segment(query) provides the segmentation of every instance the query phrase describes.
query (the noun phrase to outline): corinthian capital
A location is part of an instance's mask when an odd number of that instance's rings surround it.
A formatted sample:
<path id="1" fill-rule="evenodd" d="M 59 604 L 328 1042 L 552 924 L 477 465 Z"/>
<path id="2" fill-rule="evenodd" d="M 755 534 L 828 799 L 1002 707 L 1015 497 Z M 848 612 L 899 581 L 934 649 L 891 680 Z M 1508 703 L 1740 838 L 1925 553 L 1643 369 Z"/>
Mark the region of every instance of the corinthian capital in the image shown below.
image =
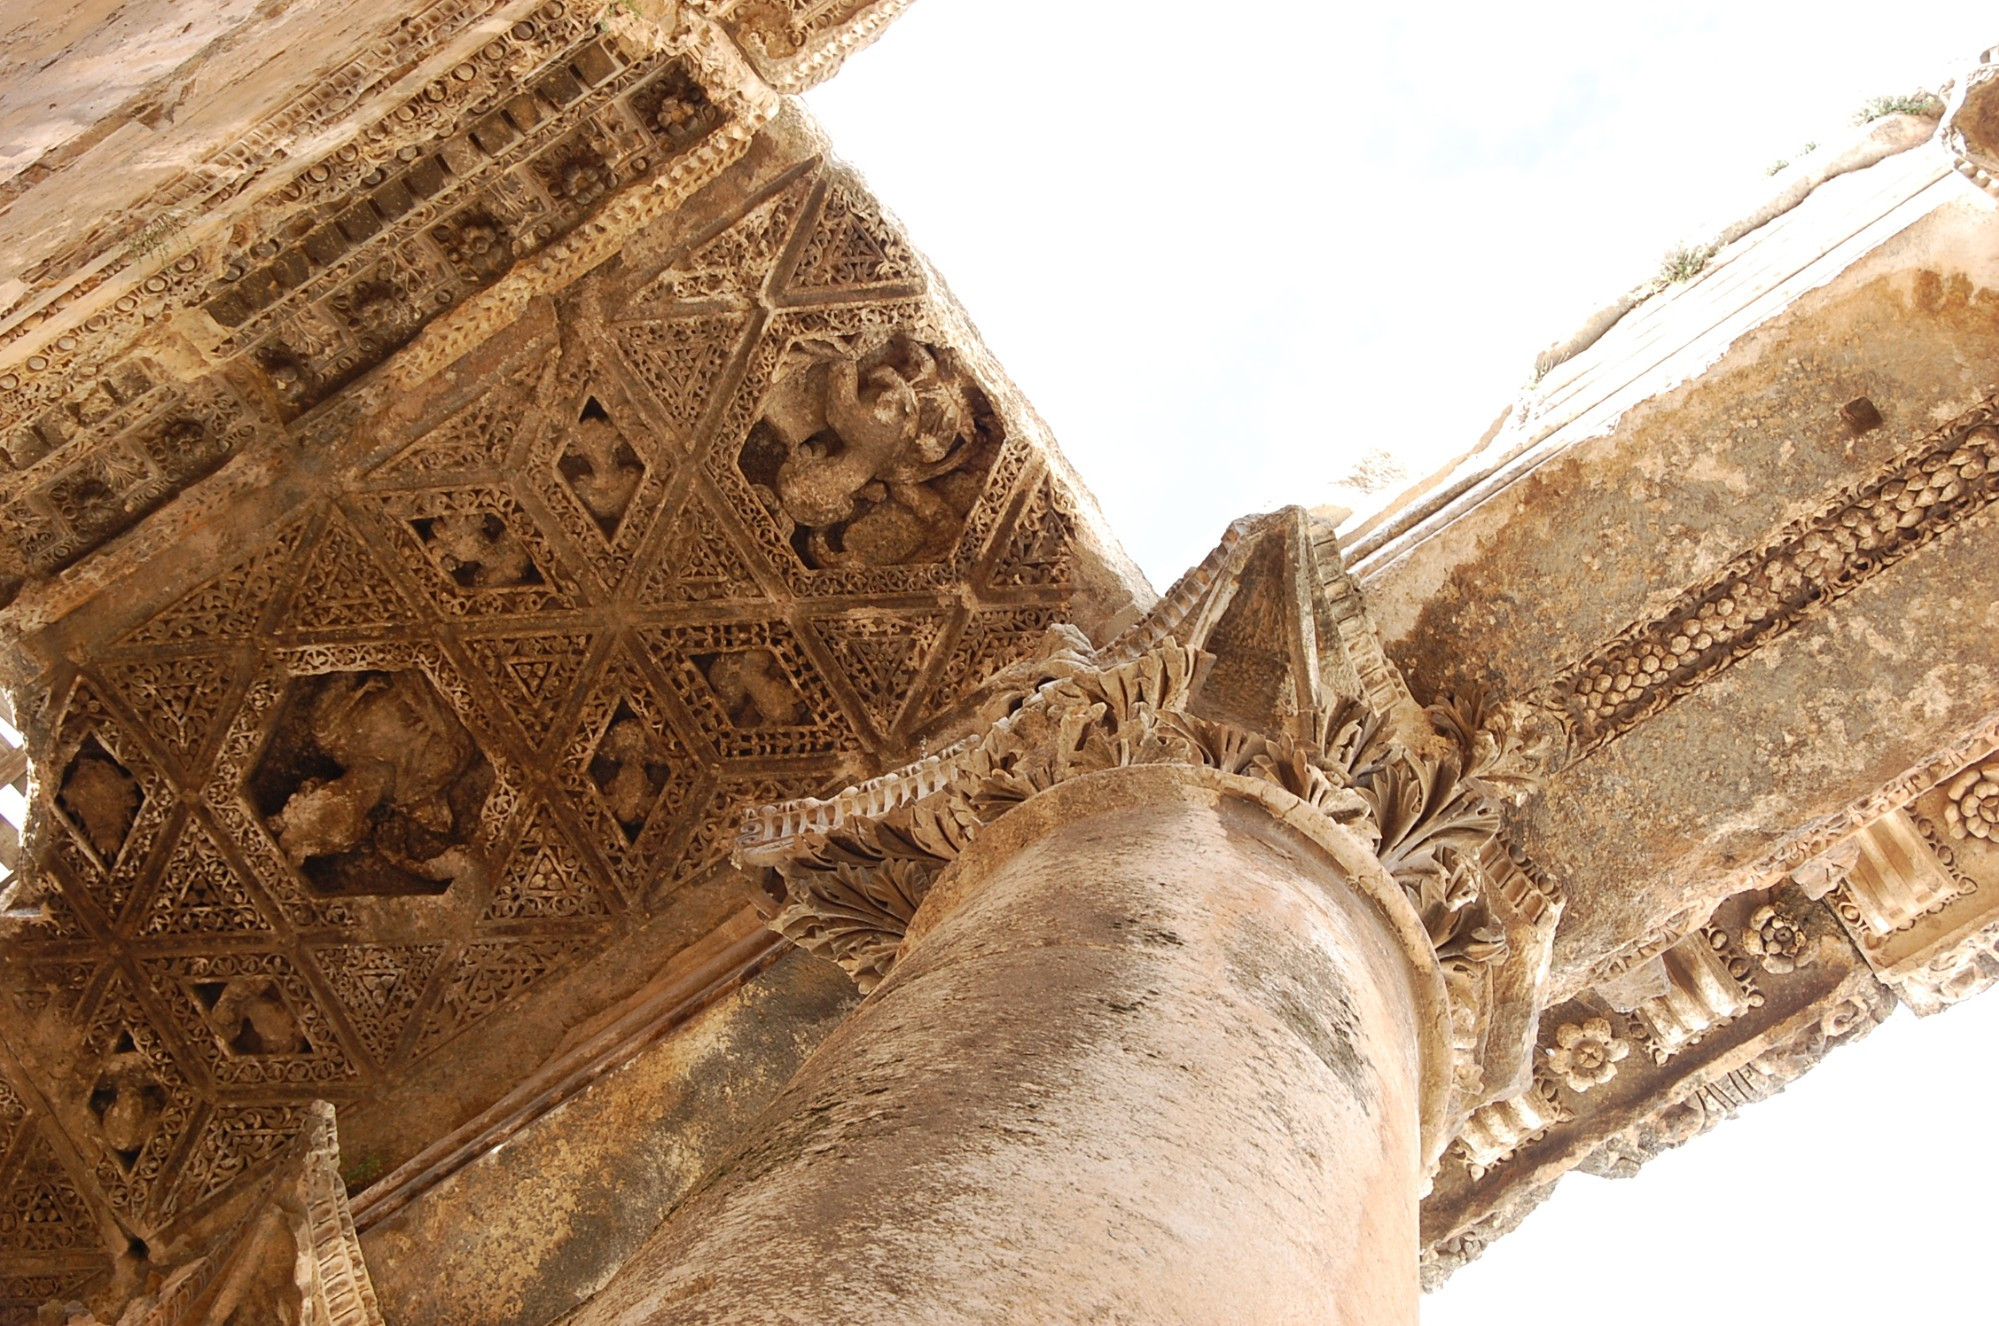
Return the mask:
<path id="1" fill-rule="evenodd" d="M 868 992 L 895 966 L 914 917 L 962 850 L 1009 810 L 1084 774 L 1143 765 L 1179 765 L 1261 785 L 1260 801 L 1338 826 L 1366 846 L 1400 887 L 1405 914 L 1428 940 L 1426 979 L 1441 981 L 1449 1025 L 1450 1129 L 1477 1107 L 1524 1091 L 1560 898 L 1506 841 L 1507 807 L 1531 793 L 1550 746 L 1549 727 L 1524 707 L 1463 694 L 1419 710 L 1381 651 L 1332 545 L 1297 508 L 1236 523 L 1212 555 L 1170 591 L 1145 620 L 1099 651 L 1066 635 L 1042 667 L 1015 668 L 993 681 L 982 728 L 929 758 L 833 796 L 769 806 L 748 816 L 736 860 L 762 873 L 769 923 L 800 946 L 837 962 Z"/>

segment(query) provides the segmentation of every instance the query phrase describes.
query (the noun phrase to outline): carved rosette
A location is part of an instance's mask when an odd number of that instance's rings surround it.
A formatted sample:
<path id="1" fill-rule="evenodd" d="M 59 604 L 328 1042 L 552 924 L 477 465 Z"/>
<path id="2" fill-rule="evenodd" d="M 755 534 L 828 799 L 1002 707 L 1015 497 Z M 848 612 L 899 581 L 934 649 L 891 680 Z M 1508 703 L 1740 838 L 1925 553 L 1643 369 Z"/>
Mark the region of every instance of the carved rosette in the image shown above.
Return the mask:
<path id="1" fill-rule="evenodd" d="M 985 728 L 934 756 L 825 800 L 806 798 L 751 812 L 736 853 L 739 864 L 762 871 L 768 923 L 798 945 L 842 965 L 865 993 L 875 988 L 894 966 L 909 925 L 941 874 L 983 830 L 1014 807 L 1070 779 L 1114 769 L 1163 764 L 1197 767 L 1266 785 L 1365 843 L 1396 882 L 1425 937 L 1448 998 L 1450 1130 L 1481 1105 L 1525 1090 L 1560 898 L 1511 853 L 1502 834 L 1507 803 L 1529 793 L 1546 745 L 1519 705 L 1487 705 L 1477 696 L 1431 707 L 1428 724 L 1410 724 L 1406 692 L 1365 696 L 1326 680 L 1360 675 L 1327 622 L 1283 611 L 1291 604 L 1310 612 L 1343 573 L 1323 577 L 1303 514 L 1295 510 L 1239 522 L 1221 549 L 1138 626 L 1098 655 L 1071 632 L 1041 664 L 1014 668 L 988 681 Z"/>

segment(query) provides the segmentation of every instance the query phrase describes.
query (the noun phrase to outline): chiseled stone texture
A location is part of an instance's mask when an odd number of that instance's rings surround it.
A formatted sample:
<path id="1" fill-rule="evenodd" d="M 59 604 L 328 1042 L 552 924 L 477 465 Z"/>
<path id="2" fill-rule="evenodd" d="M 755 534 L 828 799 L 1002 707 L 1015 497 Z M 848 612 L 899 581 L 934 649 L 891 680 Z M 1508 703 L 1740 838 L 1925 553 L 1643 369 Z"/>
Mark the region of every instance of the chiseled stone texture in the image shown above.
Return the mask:
<path id="1" fill-rule="evenodd" d="M 1642 690 L 1636 714 L 1580 723 L 1575 758 L 1520 821 L 1528 852 L 1564 886 L 1571 899 L 1556 957 L 1556 987 L 1571 990 L 1598 965 L 1677 915 L 1693 925 L 1783 836 L 1868 794 L 1999 708 L 1999 674 L 1990 651 L 1999 573 L 1983 497 L 1936 520 L 1940 534 L 1879 569 L 1863 550 L 1793 556 L 1794 566 L 1844 577 L 1838 596 L 1791 590 L 1778 627 L 1731 646 L 1758 600 L 1706 589 L 1733 560 L 1780 547 L 1787 524 L 1817 520 L 1851 529 L 1861 517 L 1840 494 L 1895 469 L 1896 459 L 1959 420 L 1960 435 L 1999 386 L 1999 297 L 1989 204 L 1967 198 L 1942 205 L 1730 346 L 1698 378 L 1628 409 L 1611 432 L 1568 446 L 1391 560 L 1362 568 L 1371 608 L 1418 695 L 1479 679 L 1565 714 L 1579 714 L 1572 689 L 1594 657 L 1616 672 L 1618 637 L 1686 604 L 1697 629 L 1664 631 L 1665 663 L 1702 656 L 1701 628 L 1715 640 L 1695 681 Z M 1880 416 L 1878 426 L 1856 426 L 1841 410 L 1863 397 Z M 1860 185 L 1871 172 L 1911 167 L 1896 159 L 1834 183 Z M 1841 205 L 1840 197 L 1813 197 L 1804 207 Z"/>
<path id="2" fill-rule="evenodd" d="M 828 1320 L 875 1322 L 1145 1321 L 1414 1323 L 1419 1057 L 1410 957 L 1327 852 L 1277 822 L 1266 808 L 1205 786 L 1198 771 L 1158 766 L 1086 775 L 1021 804 L 973 841 L 917 915 L 904 960 L 810 1059 L 773 1106 L 609 1287 L 571 1320 L 579 1326 Z"/>
<path id="3" fill-rule="evenodd" d="M 806 1056 L 858 1001 L 849 978 L 828 962 L 793 952 L 732 994 L 542 1117 L 534 1127 L 448 1176 L 424 1197 L 365 1229 L 362 1242 L 387 1319 L 392 1323 L 477 1322 L 485 1326 L 529 1326 L 555 1320 L 598 1289 L 773 1098 Z"/>
<path id="4" fill-rule="evenodd" d="M 1999 581 L 1994 500 L 1999 497 L 1999 276 L 1991 206 L 1952 171 L 1973 178 L 1947 121 L 1942 135 L 1822 184 L 1792 212 L 1721 251 L 1697 279 L 1644 303 L 1546 381 L 1494 443 L 1360 539 L 1357 572 L 1391 654 L 1419 697 L 1481 681 L 1563 726 L 1568 748 L 1512 820 L 1519 847 L 1567 896 L 1528 1090 L 1474 1113 L 1437 1174 L 1422 1217 L 1426 1282 L 1433 1283 L 1518 1224 L 1571 1168 L 1618 1177 L 1782 1088 L 1833 1047 L 1867 1033 L 1901 1000 L 1932 1013 L 1999 981 L 1985 784 L 1999 741 Z"/>
<path id="5" fill-rule="evenodd" d="M 324 112 L 357 137 L 314 160 L 290 128 L 283 186 L 169 254 L 132 253 L 96 275 L 165 272 L 123 308 L 87 273 L 0 347 L 2 581 L 21 592 L 0 614 L 35 778 L 25 869 L 0 902 L 0 1079 L 22 1107 L 1 1109 L 0 1200 L 48 1206 L 44 1228 L 0 1227 L 0 1315 L 66 1295 L 110 1303 L 201 1252 L 300 1125 L 307 1092 L 339 1106 L 343 1172 L 356 1193 L 444 1143 L 466 1143 L 586 1027 L 741 916 L 747 896 L 725 858 L 745 807 L 850 784 L 950 736 L 988 674 L 1035 653 L 1057 621 L 1114 634 L 1150 593 L 1108 539 L 1042 427 L 909 242 L 798 108 L 773 97 L 709 21 L 607 20 L 549 2 L 484 37 L 474 59 L 384 74 L 378 50 L 358 67 L 391 83 Z M 837 25 L 799 50 L 846 50 Z"/>

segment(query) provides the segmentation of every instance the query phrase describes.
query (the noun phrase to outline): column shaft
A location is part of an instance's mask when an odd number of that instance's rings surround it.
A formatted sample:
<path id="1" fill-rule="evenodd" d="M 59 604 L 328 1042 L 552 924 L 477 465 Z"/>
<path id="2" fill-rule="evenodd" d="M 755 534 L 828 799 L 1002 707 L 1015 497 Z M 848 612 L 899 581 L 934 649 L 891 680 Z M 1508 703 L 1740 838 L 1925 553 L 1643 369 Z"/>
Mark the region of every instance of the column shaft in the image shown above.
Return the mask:
<path id="1" fill-rule="evenodd" d="M 1416 1321 L 1420 1057 L 1414 973 L 1384 917 L 1321 846 L 1190 769 L 1142 768 L 1095 774 L 1044 792 L 993 823 L 937 884 L 887 981 L 808 1061 L 746 1141 L 576 1319 L 576 1324 L 772 1322 L 1344 1322 L 1383 1326 Z"/>

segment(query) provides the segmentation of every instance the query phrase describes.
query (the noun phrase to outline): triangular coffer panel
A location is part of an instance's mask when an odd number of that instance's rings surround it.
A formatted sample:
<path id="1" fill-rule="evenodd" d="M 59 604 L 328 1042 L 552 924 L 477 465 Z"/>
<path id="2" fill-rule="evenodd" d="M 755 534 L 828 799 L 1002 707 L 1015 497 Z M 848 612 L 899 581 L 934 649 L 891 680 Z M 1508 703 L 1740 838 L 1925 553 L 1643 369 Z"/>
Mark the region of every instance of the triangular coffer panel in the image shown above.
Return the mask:
<path id="1" fill-rule="evenodd" d="M 245 560 L 202 583 L 140 625 L 118 643 L 124 648 L 151 651 L 163 646 L 212 647 L 220 643 L 252 640 L 257 634 L 264 613 L 305 537 L 306 522 L 293 521 Z"/>
<path id="2" fill-rule="evenodd" d="M 668 419 L 684 434 L 692 437 L 729 369 L 751 320 L 750 313 L 734 311 L 619 323 L 615 334 L 629 368 L 650 392 Z"/>
<path id="3" fill-rule="evenodd" d="M 533 744 L 544 744 L 586 670 L 594 637 L 589 631 L 559 631 L 469 636 L 462 641 L 467 654 L 506 701 L 507 711 L 516 716 Z"/>
<path id="4" fill-rule="evenodd" d="M 790 182 L 711 238 L 701 242 L 671 264 L 629 300 L 621 316 L 631 320 L 668 316 L 675 306 L 721 302 L 745 306 L 761 292 L 811 194 L 814 177 L 805 173 Z"/>
<path id="5" fill-rule="evenodd" d="M 837 177 L 829 180 L 808 234 L 779 289 L 781 299 L 878 296 L 912 292 L 922 285 L 921 267 L 909 246 L 886 225 L 878 208 L 859 191 Z"/>
<path id="6" fill-rule="evenodd" d="M 716 601 L 761 599 L 767 597 L 748 560 L 727 528 L 727 523 L 698 488 L 690 496 L 675 519 L 666 542 L 646 570 L 636 593 L 639 603 L 650 606 L 675 607 Z"/>
<path id="7" fill-rule="evenodd" d="M 902 714 L 912 707 L 922 709 L 924 697 L 918 690 L 919 679 L 949 618 L 942 608 L 931 610 L 887 610 L 857 611 L 813 620 L 812 627 L 841 669 L 849 688 L 858 696 L 875 731 L 885 739 L 896 730 Z"/>

